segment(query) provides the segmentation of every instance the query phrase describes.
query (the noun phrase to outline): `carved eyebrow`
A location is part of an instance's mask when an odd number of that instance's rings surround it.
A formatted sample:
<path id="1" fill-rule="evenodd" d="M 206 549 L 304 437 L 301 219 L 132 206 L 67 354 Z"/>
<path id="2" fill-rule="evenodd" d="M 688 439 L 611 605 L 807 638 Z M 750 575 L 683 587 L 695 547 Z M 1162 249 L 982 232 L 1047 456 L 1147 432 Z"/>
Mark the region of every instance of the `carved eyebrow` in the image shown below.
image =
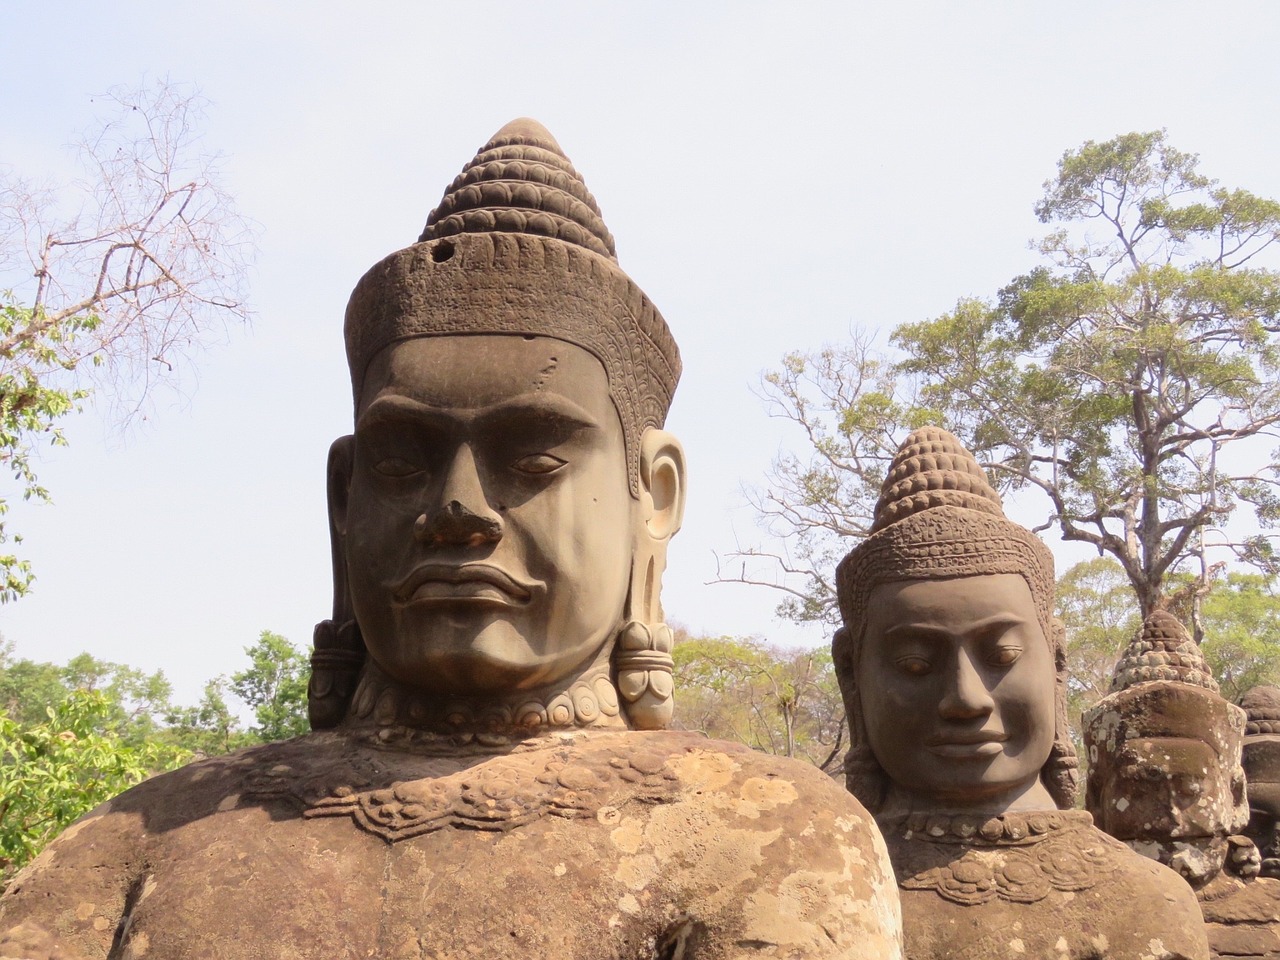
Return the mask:
<path id="1" fill-rule="evenodd" d="M 915 637 L 936 640 L 951 640 L 960 637 L 966 637 L 982 639 L 1000 636 L 1012 629 L 1027 623 L 1024 619 L 1008 614 L 1000 613 L 969 624 L 957 633 L 930 623 L 914 623 L 898 624 L 884 631 L 886 638 L 898 638 Z"/>
<path id="2" fill-rule="evenodd" d="M 399 395 L 387 395 L 376 398 L 359 416 L 356 427 L 358 432 L 383 423 L 402 423 L 409 421 L 428 423 L 456 423 L 486 427 L 504 420 L 517 419 L 542 423 L 561 429 L 574 430 L 596 428 L 600 425 L 588 412 L 562 396 L 541 392 L 531 392 L 490 405 L 468 408 L 442 408 Z"/>
<path id="3" fill-rule="evenodd" d="M 558 428 L 573 430 L 598 428 L 599 424 L 593 416 L 581 407 L 559 394 L 537 391 L 510 398 L 489 406 L 475 409 L 473 413 L 477 425 L 488 426 L 494 422 L 514 418 L 539 421 Z"/>

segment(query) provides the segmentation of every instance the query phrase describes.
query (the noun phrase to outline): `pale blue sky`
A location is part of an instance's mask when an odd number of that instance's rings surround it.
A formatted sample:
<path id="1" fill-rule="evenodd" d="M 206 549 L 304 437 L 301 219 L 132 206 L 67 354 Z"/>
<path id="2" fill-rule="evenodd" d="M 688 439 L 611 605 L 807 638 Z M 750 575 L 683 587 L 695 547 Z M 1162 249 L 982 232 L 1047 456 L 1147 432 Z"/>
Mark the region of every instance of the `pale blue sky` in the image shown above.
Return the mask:
<path id="1" fill-rule="evenodd" d="M 12 511 L 40 580 L 31 596 L 0 609 L 0 630 L 24 656 L 61 660 L 81 650 L 167 673 L 188 701 L 208 677 L 238 668 L 242 648 L 268 627 L 303 645 L 330 605 L 322 475 L 328 443 L 351 427 L 340 318 L 352 285 L 370 264 L 417 237 L 426 216 L 461 165 L 505 121 L 526 114 L 545 122 L 589 183 L 617 239 L 621 264 L 662 309 L 683 351 L 685 372 L 669 422 L 689 450 L 691 497 L 686 528 L 675 541 L 665 594 L 669 615 L 698 629 L 816 645 L 827 638 L 774 621 L 772 593 L 707 583 L 715 577 L 714 554 L 758 539 L 739 486 L 760 481 L 775 451 L 800 439 L 766 416 L 750 388 L 786 351 L 840 339 L 854 322 L 889 327 L 939 314 L 964 295 L 989 294 L 1032 263 L 1033 203 L 1064 149 L 1131 130 L 1166 127 L 1174 145 L 1201 154 L 1204 171 L 1225 183 L 1280 197 L 1280 8 L 1271 3 L 579 3 L 59 3 L 10 1 L 0 8 L 6 55 L 0 61 L 0 161 L 33 175 L 63 167 L 66 143 L 92 118 L 91 94 L 151 75 L 195 82 L 213 102 L 206 141 L 226 153 L 226 177 L 243 213 L 262 225 L 262 252 L 252 281 L 256 323 L 204 357 L 183 398 L 162 397 L 149 422 L 122 438 L 91 412 L 67 424 L 72 446 L 43 458 L 40 470 L 57 506 Z"/>

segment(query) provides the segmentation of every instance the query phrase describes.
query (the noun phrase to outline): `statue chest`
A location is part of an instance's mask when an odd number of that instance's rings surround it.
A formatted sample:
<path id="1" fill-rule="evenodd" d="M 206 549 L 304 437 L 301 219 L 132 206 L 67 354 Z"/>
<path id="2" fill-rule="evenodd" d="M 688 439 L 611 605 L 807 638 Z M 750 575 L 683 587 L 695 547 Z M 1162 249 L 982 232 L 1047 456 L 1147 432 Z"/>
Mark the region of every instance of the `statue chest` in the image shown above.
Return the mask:
<path id="1" fill-rule="evenodd" d="M 639 950 L 676 916 L 678 898 L 657 875 L 655 858 L 645 853 L 644 824 L 542 819 L 504 832 L 451 828 L 390 843 L 336 817 L 271 823 L 253 815 L 224 822 L 220 831 L 191 830 L 169 839 L 166 862 L 154 865 L 134 894 L 124 941 L 137 955 L 200 957 L 376 957 L 440 960 L 472 956 L 481 945 L 485 957 L 631 958 L 646 955 Z M 620 827 L 636 832 L 635 840 L 613 834 Z"/>
<path id="2" fill-rule="evenodd" d="M 886 825 L 886 837 L 902 900 L 905 953 L 908 960 L 1028 960 L 1035 957 L 1063 960 L 1135 960 L 1155 956 L 1173 958 L 1206 957 L 1201 919 L 1190 890 L 1176 875 L 1142 858 L 1094 828 L 1087 812 L 1070 811 L 1005 817 L 967 823 L 964 818 L 919 818 L 921 822 Z"/>

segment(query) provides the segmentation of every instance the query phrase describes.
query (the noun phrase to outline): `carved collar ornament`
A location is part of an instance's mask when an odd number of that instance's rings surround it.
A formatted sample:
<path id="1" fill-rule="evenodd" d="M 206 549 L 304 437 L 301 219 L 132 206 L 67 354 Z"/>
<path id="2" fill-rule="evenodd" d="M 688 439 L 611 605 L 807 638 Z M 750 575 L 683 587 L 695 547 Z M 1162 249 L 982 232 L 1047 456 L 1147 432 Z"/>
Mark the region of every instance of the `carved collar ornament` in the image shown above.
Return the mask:
<path id="1" fill-rule="evenodd" d="M 902 890 L 933 891 L 943 899 L 966 907 L 998 900 L 1023 904 L 1041 901 L 1053 891 L 1072 893 L 1092 888 L 1120 866 L 1129 850 L 1094 828 L 1089 813 L 1075 810 L 1038 812 L 987 817 L 968 815 L 917 815 L 881 822 Z"/>
<path id="2" fill-rule="evenodd" d="M 567 729 L 594 725 L 623 727 L 617 692 L 610 678 L 607 664 L 581 677 L 565 690 L 557 689 L 539 696 L 537 692 L 511 698 L 477 701 L 442 698 L 425 694 L 402 686 L 389 679 L 371 660 L 365 666 L 351 702 L 348 723 L 356 727 L 372 724 L 382 728 L 403 728 L 403 737 L 411 736 L 413 730 L 450 731 L 484 731 L 494 734 L 509 734 L 508 741 L 518 741 L 545 729 Z"/>
<path id="3" fill-rule="evenodd" d="M 937 580 L 1011 573 L 1025 578 L 1032 595 L 1041 627 L 1058 666 L 1055 690 L 1055 741 L 1042 778 L 1058 806 L 1071 807 L 1077 790 L 1078 766 L 1066 713 L 1065 646 L 1061 623 L 1053 617 L 1054 562 L 1049 550 L 1031 531 L 1005 518 L 1000 497 L 973 456 L 952 433 L 931 425 L 912 432 L 901 445 L 890 466 L 875 509 L 871 534 L 844 557 L 836 571 L 837 593 L 844 626 L 833 640 L 833 657 L 850 722 L 851 744 L 846 759 L 847 786 L 873 812 L 881 802 L 886 785 L 882 769 L 865 741 L 857 685 L 857 664 L 865 626 L 868 599 L 877 585 L 904 580 Z"/>
<path id="4" fill-rule="evenodd" d="M 632 800 L 650 804 L 674 801 L 678 790 L 677 776 L 668 762 L 669 753 L 636 746 L 637 733 L 576 733 L 533 738 L 515 746 L 487 746 L 484 735 L 469 736 L 466 747 L 449 746 L 444 737 L 437 737 L 438 751 L 423 750 L 418 742 L 412 754 L 396 750 L 342 749 L 345 737 L 323 733 L 343 754 L 326 763 L 309 752 L 304 763 L 279 762 L 252 780 L 243 795 L 247 801 L 285 800 L 300 808 L 305 818 L 346 817 L 357 827 L 392 843 L 451 827 L 495 831 L 507 831 L 546 817 L 594 818 L 607 824 L 621 819 L 620 807 Z"/>
<path id="5" fill-rule="evenodd" d="M 564 340 L 595 354 L 607 371 L 610 392 L 623 427 L 632 496 L 638 496 L 640 439 L 646 428 L 662 426 L 682 369 L 677 346 L 661 314 L 618 265 L 613 241 L 594 198 L 551 134 L 541 124 L 527 118 L 510 122 L 486 143 L 451 184 L 416 244 L 392 254 L 370 269 L 354 288 L 346 311 L 345 338 L 354 394 L 358 404 L 366 366 L 378 351 L 397 340 L 434 335 L 499 334 L 541 335 Z"/>

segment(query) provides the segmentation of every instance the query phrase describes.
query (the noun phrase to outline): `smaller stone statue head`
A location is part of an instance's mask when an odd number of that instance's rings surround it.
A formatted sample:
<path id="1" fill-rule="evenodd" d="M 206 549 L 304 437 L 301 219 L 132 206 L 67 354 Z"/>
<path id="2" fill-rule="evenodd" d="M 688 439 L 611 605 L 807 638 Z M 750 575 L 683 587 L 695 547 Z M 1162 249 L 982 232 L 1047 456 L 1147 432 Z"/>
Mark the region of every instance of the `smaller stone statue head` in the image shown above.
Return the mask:
<path id="1" fill-rule="evenodd" d="M 1262 855 L 1262 874 L 1271 877 L 1280 877 L 1280 688 L 1272 686 L 1257 686 L 1245 692 L 1237 702 L 1247 715 L 1243 753 L 1243 767 L 1246 775 L 1249 810 L 1249 822 L 1245 832 L 1257 845 Z"/>
<path id="2" fill-rule="evenodd" d="M 1005 518 L 999 497 L 972 455 L 947 431 L 931 426 L 912 433 L 899 449 L 882 488 L 870 536 L 843 558 L 836 575 L 843 626 L 833 641 L 833 656 L 852 731 L 845 772 L 850 790 L 874 813 L 895 809 L 980 810 L 993 813 L 1073 804 L 1077 771 L 1065 710 L 1065 656 L 1060 623 L 1052 615 L 1053 561 L 1039 538 Z"/>
<path id="3" fill-rule="evenodd" d="M 381 260 L 359 280 L 346 310 L 345 335 L 355 410 L 355 435 L 338 439 L 330 451 L 328 486 L 335 583 L 334 617 L 317 628 L 310 699 L 312 726 L 333 726 L 345 716 L 357 670 L 365 670 L 352 707 L 357 715 L 465 730 L 531 729 L 613 721 L 643 728 L 663 727 L 671 712 L 671 632 L 662 622 L 659 594 L 668 540 L 680 527 L 684 500 L 684 456 L 679 442 L 662 427 L 681 370 L 677 347 L 660 313 L 618 265 L 611 236 L 587 187 L 545 127 L 523 118 L 501 129 L 452 182 L 416 243 Z M 379 693 L 367 679 L 373 670 L 388 681 Z"/>
<path id="4" fill-rule="evenodd" d="M 1241 754 L 1245 723 L 1245 712 L 1221 697 L 1199 648 L 1176 618 L 1159 609 L 1148 616 L 1114 670 L 1111 693 L 1083 716 L 1084 738 L 1090 761 L 1085 802 L 1100 828 L 1143 854 L 1173 867 L 1194 886 L 1202 886 L 1221 871 L 1231 846 L 1227 839 L 1243 828 L 1248 817 Z"/>

